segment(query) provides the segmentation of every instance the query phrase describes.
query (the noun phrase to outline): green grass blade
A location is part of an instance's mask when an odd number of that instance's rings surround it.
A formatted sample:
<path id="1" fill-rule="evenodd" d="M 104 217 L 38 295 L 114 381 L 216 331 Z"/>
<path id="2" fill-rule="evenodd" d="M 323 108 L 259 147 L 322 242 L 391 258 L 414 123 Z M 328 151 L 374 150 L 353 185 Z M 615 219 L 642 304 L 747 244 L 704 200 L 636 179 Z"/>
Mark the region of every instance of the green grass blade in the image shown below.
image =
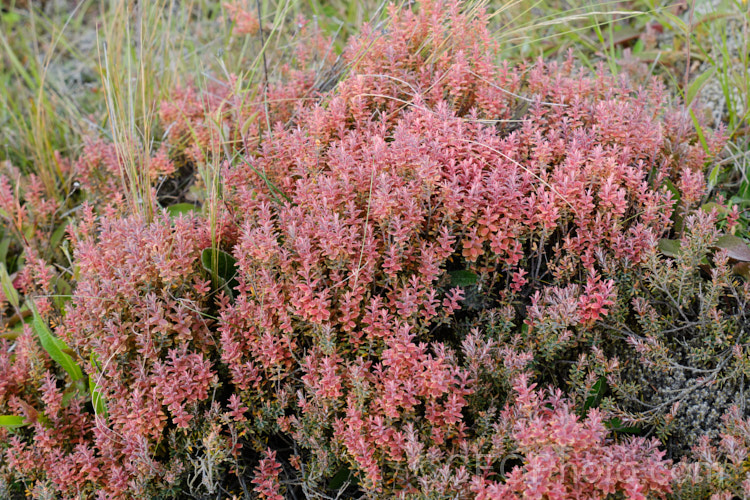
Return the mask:
<path id="1" fill-rule="evenodd" d="M 89 375 L 89 388 L 92 403 L 96 416 L 101 416 L 106 420 L 108 416 L 108 411 L 104 397 L 99 389 L 99 386 L 96 381 L 99 375 L 98 373 L 93 373 Z M 91 355 L 91 365 L 98 368 L 98 363 L 96 362 L 96 358 L 94 354 Z M 99 372 L 96 368 L 94 371 Z"/>
<path id="2" fill-rule="evenodd" d="M 708 81 L 716 72 L 716 68 L 712 67 L 697 77 L 693 81 L 690 85 L 687 90 L 685 101 L 685 105 L 690 106 L 700 91 L 705 85 Z"/>

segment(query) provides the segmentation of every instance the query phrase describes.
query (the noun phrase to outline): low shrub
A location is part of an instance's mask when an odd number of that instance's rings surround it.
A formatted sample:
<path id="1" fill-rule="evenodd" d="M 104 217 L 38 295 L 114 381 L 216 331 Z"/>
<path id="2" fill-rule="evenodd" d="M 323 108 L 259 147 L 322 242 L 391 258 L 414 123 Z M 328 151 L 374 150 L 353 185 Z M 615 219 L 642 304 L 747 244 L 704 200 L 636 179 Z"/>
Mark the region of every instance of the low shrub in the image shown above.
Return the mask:
<path id="1" fill-rule="evenodd" d="M 240 270 L 237 298 L 223 307 L 220 326 L 222 353 L 244 405 L 257 411 L 247 425 L 258 433 L 287 433 L 296 444 L 290 459 L 312 488 L 324 489 L 329 478 L 342 468 L 354 469 L 362 491 L 389 496 L 466 494 L 474 463 L 465 457 L 481 452 L 489 439 L 478 423 L 515 402 L 509 379 L 491 369 L 480 378 L 469 370 L 466 338 L 481 346 L 510 343 L 535 358 L 531 365 L 541 381 L 568 387 L 570 362 L 604 342 L 600 324 L 622 293 L 614 274 L 642 266 L 671 226 L 671 217 L 691 209 L 704 189 L 702 170 L 707 157 L 684 113 L 672 110 L 660 84 L 633 90 L 625 80 L 576 70 L 571 60 L 562 65 L 541 63 L 515 70 L 493 63 L 493 46 L 482 22 L 427 2 L 418 13 L 391 11 L 393 22 L 386 33 L 368 32 L 346 52 L 351 68 L 332 93 L 299 111 L 291 127 L 277 127 L 256 151 L 226 171 L 230 205 L 242 228 L 234 253 Z M 481 290 L 483 297 L 473 312 L 461 307 L 464 294 Z M 679 186 L 680 206 L 666 187 L 667 182 Z M 495 451 L 488 466 L 495 466 L 507 456 Z M 512 119 L 519 107 L 529 107 L 517 125 Z M 500 328 L 488 328 L 487 317 L 500 318 Z M 584 381 L 572 390 L 589 390 L 593 384 Z M 457 288 L 463 275 L 476 283 Z M 711 137 L 709 143 L 715 152 L 722 140 Z M 498 361 L 488 357 L 483 364 L 494 367 Z M 368 47 L 368 57 L 359 58 L 361 47 Z M 474 338 L 464 335 L 474 325 Z"/>
<path id="2" fill-rule="evenodd" d="M 183 86 L 160 109 L 169 140 L 160 164 L 168 174 L 172 160 L 222 165 L 222 203 L 211 223 L 202 217 L 121 217 L 116 207 L 88 208 L 70 237 L 76 260 L 76 289 L 55 332 L 88 377 L 89 386 L 65 376 L 33 343 L 28 327 L 14 347 L 0 339 L 0 366 L 10 382 L 0 386 L 0 411 L 23 415 L 31 425 L 11 431 L 0 471 L 6 484 L 22 481 L 39 494 L 107 498 L 239 495 L 262 498 L 349 496 L 414 498 L 600 498 L 612 494 L 636 499 L 695 491 L 736 492 L 743 483 L 745 410 L 732 408 L 722 430 L 713 414 L 692 425 L 696 392 L 714 382 L 745 387 L 748 285 L 732 274 L 746 247 L 739 237 L 728 250 L 713 212 L 696 210 L 705 191 L 704 168 L 723 146 L 721 133 L 697 135 L 689 112 L 668 97 L 658 80 L 637 88 L 625 78 L 578 69 L 572 60 L 514 66 L 499 62 L 484 12 L 468 12 L 457 2 L 423 1 L 415 10 L 391 8 L 388 28 L 365 28 L 341 54 L 346 67 L 333 88 L 304 71 L 291 70 L 289 79 L 260 90 L 270 101 L 241 101 L 234 81 L 204 94 Z M 86 181 L 102 192 L 116 193 L 99 166 L 117 164 L 102 146 L 86 153 L 76 168 L 92 171 Z M 38 324 L 56 314 L 39 296 Z M 317 42 L 298 58 L 302 66 L 313 64 Z M 653 391 L 661 376 L 677 380 L 672 388 Z M 697 458 L 674 465 L 695 442 Z M 742 401 L 729 395 L 720 407 L 743 408 Z M 731 479 L 708 472 L 724 467 Z"/>
<path id="3" fill-rule="evenodd" d="M 210 282 L 203 273 L 200 257 L 202 248 L 210 247 L 210 235 L 204 220 L 183 218 L 173 220 L 163 217 L 147 225 L 140 218 L 104 219 L 96 223 L 91 208 L 71 236 L 76 249 L 77 287 L 62 324 L 54 331 L 70 348 L 88 376 L 90 393 L 71 383 L 65 390 L 69 399 L 65 405 L 59 381 L 47 371 L 44 377 L 38 417 L 29 441 L 21 439 L 26 430 L 11 438 L 6 456 L 14 474 L 26 481 L 40 480 L 51 484 L 67 498 L 95 494 L 109 498 L 137 495 L 152 498 L 177 479 L 185 468 L 186 448 L 195 434 L 209 424 L 201 419 L 210 412 L 213 393 L 218 387 L 216 344 L 211 328 L 211 321 L 203 314 L 212 300 Z M 11 368 L 22 368 L 18 356 Z M 37 402 L 33 400 L 24 402 L 28 407 Z"/>

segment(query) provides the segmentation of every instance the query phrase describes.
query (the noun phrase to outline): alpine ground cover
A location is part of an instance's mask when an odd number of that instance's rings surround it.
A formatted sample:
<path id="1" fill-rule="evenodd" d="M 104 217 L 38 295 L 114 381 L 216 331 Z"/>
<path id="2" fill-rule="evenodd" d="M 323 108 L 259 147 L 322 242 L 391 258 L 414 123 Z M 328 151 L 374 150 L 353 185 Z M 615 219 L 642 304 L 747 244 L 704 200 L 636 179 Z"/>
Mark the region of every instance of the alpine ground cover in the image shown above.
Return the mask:
<path id="1" fill-rule="evenodd" d="M 7 497 L 62 498 L 395 498 L 732 498 L 749 490 L 747 401 L 748 253 L 742 195 L 707 197 L 716 182 L 730 190 L 742 167 L 722 168 L 742 139 L 740 122 L 715 128 L 687 87 L 675 96 L 665 75 L 647 76 L 645 66 L 580 65 L 584 57 L 511 58 L 491 22 L 514 4 L 495 10 L 475 4 L 429 1 L 413 6 L 388 6 L 379 21 L 357 28 L 345 44 L 333 41 L 324 24 L 297 18 L 287 47 L 253 56 L 256 72 L 215 74 L 205 81 L 165 79 L 157 89 L 142 82 L 149 70 L 142 65 L 132 88 L 132 54 L 120 55 L 109 42 L 100 67 L 109 137 L 87 134 L 79 154 L 56 154 L 47 174 L 9 158 L 0 186 L 6 260 L 0 270 L 6 307 L 0 351 L 0 432 L 3 437 L 0 486 Z M 293 15 L 289 4 L 279 7 L 269 29 L 255 5 L 233 2 L 220 7 L 231 30 L 228 46 L 241 53 L 250 39 L 264 46 L 281 41 L 281 20 Z M 156 10 L 134 10 L 141 27 L 160 19 Z"/>

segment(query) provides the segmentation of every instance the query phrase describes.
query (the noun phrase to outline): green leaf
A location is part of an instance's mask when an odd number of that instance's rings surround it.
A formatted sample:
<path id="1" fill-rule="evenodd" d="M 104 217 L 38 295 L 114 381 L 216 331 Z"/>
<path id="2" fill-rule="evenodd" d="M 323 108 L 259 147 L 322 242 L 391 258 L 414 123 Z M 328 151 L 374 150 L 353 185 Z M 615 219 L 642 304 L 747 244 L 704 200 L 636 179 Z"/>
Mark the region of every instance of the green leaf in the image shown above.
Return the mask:
<path id="1" fill-rule="evenodd" d="M 347 481 L 353 484 L 357 484 L 357 481 L 356 477 L 348 467 L 344 466 L 336 473 L 330 481 L 328 485 L 328 489 L 331 490 L 336 491 L 343 487 Z"/>
<path id="2" fill-rule="evenodd" d="M 645 45 L 642 39 L 640 37 L 636 42 L 632 49 L 632 53 L 633 55 L 637 55 L 643 52 Z"/>
<path id="3" fill-rule="evenodd" d="M 739 262 L 733 266 L 733 272 L 738 275 L 741 276 L 747 280 L 750 280 L 750 263 L 746 262 Z"/>
<path id="4" fill-rule="evenodd" d="M 715 208 L 718 214 L 724 214 L 727 212 L 726 208 L 714 202 L 707 202 L 700 207 L 700 211 L 701 210 L 706 213 L 711 213 Z"/>
<path id="5" fill-rule="evenodd" d="M 34 237 L 36 229 L 36 226 L 32 224 L 26 224 L 22 229 L 23 235 L 27 238 L 25 239 L 30 240 Z"/>
<path id="6" fill-rule="evenodd" d="M 85 380 L 81 379 L 76 381 L 72 384 L 66 387 L 63 393 L 62 402 L 62 407 L 66 407 L 69 405 L 70 401 L 84 393 L 85 393 Z"/>
<path id="7" fill-rule="evenodd" d="M 449 273 L 451 279 L 450 284 L 451 287 L 465 287 L 473 285 L 477 283 L 479 278 L 477 274 L 467 270 L 455 270 L 447 272 Z"/>
<path id="8" fill-rule="evenodd" d="M 91 396 L 92 405 L 94 409 L 96 416 L 101 416 L 105 421 L 108 417 L 108 413 L 106 404 L 103 396 L 98 388 L 98 386 L 94 380 L 94 377 L 89 377 L 89 388 Z"/>
<path id="9" fill-rule="evenodd" d="M 750 202 L 750 180 L 744 180 L 741 184 L 737 192 L 738 197 L 747 201 Z"/>
<path id="10" fill-rule="evenodd" d="M 11 328 L 10 332 L 19 335 L 23 333 L 24 325 L 32 323 L 33 319 L 33 315 L 29 314 L 24 314 L 29 310 L 25 302 L 20 308 L 21 316 L 21 320 L 16 322 L 14 326 Z"/>
<path id="11" fill-rule="evenodd" d="M 739 205 L 740 207 L 741 208 L 745 206 L 750 206 L 750 195 L 746 197 L 733 196 L 728 202 L 732 205 Z"/>
<path id="12" fill-rule="evenodd" d="M 34 316 L 32 325 L 34 330 L 38 337 L 43 348 L 50 356 L 55 361 L 68 373 L 73 381 L 77 381 L 83 377 L 81 369 L 65 351 L 69 349 L 67 345 L 53 334 L 38 312 L 37 308 L 32 304 L 31 308 Z"/>
<path id="13" fill-rule="evenodd" d="M 664 185 L 672 194 L 675 201 L 675 206 L 678 205 L 681 200 L 681 195 L 679 191 L 675 185 L 673 184 L 671 180 L 667 179 L 664 183 Z"/>
<path id="14" fill-rule="evenodd" d="M 681 195 L 677 187 L 673 184 L 671 180 L 667 179 L 666 180 L 663 185 L 672 194 L 672 198 L 674 201 L 673 207 L 674 209 L 671 216 L 671 220 L 674 222 L 674 226 L 675 230 L 679 230 L 683 224 L 683 214 L 679 207 L 681 200 Z"/>
<path id="15" fill-rule="evenodd" d="M 8 251 L 11 241 L 11 236 L 5 236 L 0 243 L 0 263 L 6 263 L 7 255 Z"/>
<path id="16" fill-rule="evenodd" d="M 622 421 L 618 418 L 614 418 L 604 422 L 606 428 L 611 431 L 626 434 L 641 434 L 642 430 L 637 427 L 628 427 L 623 425 Z"/>
<path id="17" fill-rule="evenodd" d="M 665 10 L 660 12 L 663 17 L 667 18 L 662 20 L 664 23 L 669 25 L 671 21 L 670 29 L 674 30 L 678 29 L 683 33 L 688 34 L 690 31 L 688 25 L 681 19 L 677 16 Z"/>
<path id="18" fill-rule="evenodd" d="M 708 181 L 709 179 L 708 185 L 710 191 L 713 187 L 717 185 L 719 176 L 721 173 L 721 166 L 717 163 L 712 169 L 709 175 Z"/>
<path id="19" fill-rule="evenodd" d="M 89 389 L 91 396 L 92 405 L 96 416 L 102 416 L 106 420 L 108 416 L 107 406 L 103 396 L 96 381 L 99 375 L 99 366 L 95 354 L 92 353 L 90 359 L 91 365 L 95 367 L 95 373 L 90 374 L 88 378 L 89 380 Z"/>
<path id="20" fill-rule="evenodd" d="M 4 263 L 0 261 L 0 284 L 2 288 L 3 293 L 10 304 L 17 310 L 19 307 L 19 297 L 18 293 L 14 287 L 11 280 Z"/>
<path id="21" fill-rule="evenodd" d="M 686 106 L 690 106 L 700 91 L 705 85 L 709 79 L 713 76 L 716 71 L 716 67 L 710 67 L 709 69 L 694 79 L 692 83 L 688 86 L 685 102 Z"/>
<path id="22" fill-rule="evenodd" d="M 72 297 L 72 287 L 69 282 L 60 276 L 55 279 L 55 287 L 57 294 L 53 298 L 57 307 L 63 310 L 66 302 L 68 302 Z"/>
<path id="23" fill-rule="evenodd" d="M 24 426 L 28 424 L 22 416 L 8 415 L 0 415 L 0 427 L 3 427 L 11 429 L 20 427 Z"/>
<path id="24" fill-rule="evenodd" d="M 62 241 L 65 234 L 67 225 L 69 224 L 67 220 L 61 223 L 55 230 L 52 234 L 50 240 L 50 246 L 53 250 L 58 247 Z"/>
<path id="25" fill-rule="evenodd" d="M 720 249 L 727 250 L 729 257 L 732 259 L 743 262 L 750 262 L 750 247 L 743 239 L 733 235 L 728 234 L 720 237 L 716 242 L 714 246 Z"/>
<path id="26" fill-rule="evenodd" d="M 705 152 L 708 153 L 710 152 L 703 130 L 695 114 L 693 108 L 688 111 L 690 115 L 700 142 Z M 716 185 L 716 179 L 711 180 L 714 177 L 718 178 L 718 173 L 714 174 L 713 171 L 720 171 L 719 165 L 717 164 L 712 171 L 712 173 L 709 177 L 709 181 L 714 183 L 710 184 L 711 188 Z"/>
<path id="27" fill-rule="evenodd" d="M 166 209 L 171 217 L 176 217 L 180 215 L 186 215 L 195 212 L 200 212 L 201 208 L 200 207 L 190 203 L 179 203 L 167 207 Z"/>
<path id="28" fill-rule="evenodd" d="M 589 409 L 598 407 L 600 403 L 607 388 L 606 378 L 602 376 L 597 381 L 592 387 L 589 392 L 589 396 L 585 402 L 582 410 L 580 415 L 584 416 L 588 413 Z"/>
<path id="29" fill-rule="evenodd" d="M 16 24 L 21 20 L 21 17 L 17 11 L 13 10 L 9 10 L 8 12 L 3 12 L 0 17 L 8 30 L 9 31 Z"/>
<path id="30" fill-rule="evenodd" d="M 269 180 L 265 173 L 260 171 L 251 163 L 243 156 L 239 156 L 245 163 L 248 167 L 252 169 L 254 173 L 260 177 L 265 183 L 269 189 L 271 195 L 277 203 L 282 203 L 282 200 L 276 195 L 279 195 L 285 199 L 288 203 L 292 204 L 292 199 L 282 191 L 274 184 Z"/>
<path id="31" fill-rule="evenodd" d="M 681 253 L 680 240 L 663 238 L 659 240 L 658 247 L 661 252 L 665 255 L 669 257 L 675 258 Z"/>
<path id="32" fill-rule="evenodd" d="M 211 248 L 207 248 L 202 251 L 201 258 L 201 262 L 205 270 L 210 273 L 215 289 L 223 289 L 229 297 L 234 298 L 234 290 L 239 284 L 236 278 L 239 271 L 236 260 L 232 255 L 220 250 Z"/>

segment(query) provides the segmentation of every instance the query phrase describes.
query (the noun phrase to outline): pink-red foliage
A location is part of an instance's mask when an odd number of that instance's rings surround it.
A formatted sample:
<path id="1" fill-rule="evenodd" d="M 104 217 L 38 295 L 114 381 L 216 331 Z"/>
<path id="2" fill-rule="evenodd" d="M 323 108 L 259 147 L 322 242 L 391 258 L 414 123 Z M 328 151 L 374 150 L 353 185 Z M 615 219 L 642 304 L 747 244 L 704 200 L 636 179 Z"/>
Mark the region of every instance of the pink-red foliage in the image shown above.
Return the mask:
<path id="1" fill-rule="evenodd" d="M 494 438 L 500 441 L 507 439 L 507 427 L 512 427 L 511 437 L 515 443 L 517 453 L 523 458 L 524 467 L 514 466 L 502 483 L 477 477 L 472 480 L 472 490 L 479 500 L 500 498 L 515 499 L 598 499 L 622 491 L 628 499 L 645 500 L 671 491 L 672 474 L 668 461 L 663 460 L 664 452 L 657 449 L 658 440 L 645 441 L 642 437 L 618 444 L 606 441 L 607 432 L 600 412 L 593 408 L 584 419 L 579 419 L 562 396 L 559 389 L 546 393 L 535 389 L 535 384 L 529 384 L 527 375 L 521 375 L 514 382 L 515 404 L 503 415 L 506 429 L 499 425 L 500 434 Z"/>
<path id="2" fill-rule="evenodd" d="M 357 471 L 363 489 L 381 495 L 403 495 L 436 487 L 438 475 L 454 478 L 442 485 L 458 493 L 469 481 L 467 450 L 479 449 L 482 438 L 470 421 L 489 409 L 467 405 L 478 384 L 462 361 L 466 355 L 454 340 L 437 341 L 432 334 L 461 308 L 462 289 L 450 287 L 445 268 L 466 267 L 481 275 L 498 303 L 515 304 L 532 295 L 529 313 L 519 315 L 530 325 L 522 342 L 536 354 L 552 352 L 551 342 L 568 347 L 585 345 L 587 331 L 610 311 L 617 294 L 614 282 L 601 274 L 602 263 L 638 264 L 671 225 L 672 194 L 660 187 L 666 178 L 695 192 L 706 157 L 682 114 L 671 112 L 660 84 L 634 90 L 625 79 L 575 69 L 571 61 L 515 68 L 493 62 L 496 52 L 482 17 L 471 19 L 455 3 L 423 2 L 418 13 L 391 8 L 392 23 L 387 31 L 367 30 L 345 50 L 351 69 L 335 89 L 316 102 L 298 108 L 291 127 L 278 122 L 270 136 L 225 173 L 232 209 L 242 228 L 234 253 L 241 271 L 238 297 L 223 308 L 220 325 L 222 356 L 246 406 L 265 405 L 281 416 L 275 423 L 307 451 L 309 477 L 331 475 L 342 462 Z M 626 453 L 623 464 L 645 457 L 662 464 L 651 443 L 635 441 L 591 453 L 590 458 L 605 464 L 619 452 Z M 639 484 L 623 478 L 591 488 L 591 493 L 613 489 L 637 496 L 642 491 L 668 491 L 667 472 Z M 591 446 L 603 445 L 603 429 L 594 416 L 588 422 Z M 554 338 L 530 332 L 550 330 L 558 315 L 565 324 Z M 570 417 L 548 417 L 550 425 L 577 425 Z M 517 108 L 530 107 L 517 126 L 512 121 Z M 526 463 L 528 474 L 540 473 L 530 461 Z M 526 459 L 538 461 L 541 455 L 530 451 Z"/>
<path id="3" fill-rule="evenodd" d="M 210 287 L 200 265 L 200 250 L 211 246 L 206 222 L 196 218 L 159 219 L 148 225 L 136 217 L 96 222 L 90 208 L 73 236 L 78 276 L 76 292 L 63 323 L 55 333 L 68 343 L 104 402 L 107 414 L 82 413 L 83 398 L 76 397 L 61 405 L 62 394 L 47 373 L 41 395 L 45 419 L 35 419 L 33 440 L 25 443 L 15 436 L 5 458 L 21 479 L 47 478 L 65 495 L 96 493 L 100 498 L 123 498 L 153 494 L 160 483 L 170 483 L 184 465 L 158 449 L 171 433 L 190 432 L 196 416 L 202 416 L 207 409 L 210 391 L 217 387 L 216 346 L 210 320 L 202 314 L 210 302 Z M 17 358 L 10 368 L 13 372 L 24 369 L 24 358 Z M 5 390 L 18 400 L 15 383 Z"/>
<path id="4" fill-rule="evenodd" d="M 704 190 L 702 168 L 709 157 L 695 136 L 689 114 L 673 111 L 659 82 L 635 89 L 626 78 L 576 69 L 572 61 L 514 66 L 498 62 L 486 15 L 468 16 L 459 2 L 427 0 L 414 10 L 390 8 L 391 24 L 384 30 L 367 26 L 342 54 L 348 69 L 334 89 L 326 89 L 311 66 L 326 44 L 315 32 L 277 82 L 251 93 L 234 77 L 199 94 L 190 86 L 177 88 L 159 109 L 172 149 L 192 162 L 215 161 L 228 140 L 241 156 L 222 171 L 226 208 L 213 230 L 238 263 L 237 286 L 228 294 L 216 290 L 201 263 L 201 251 L 212 246 L 212 228 L 201 218 L 96 218 L 89 206 L 70 237 L 76 252 L 77 288 L 58 335 L 67 342 L 106 403 L 107 415 L 86 413 L 77 395 L 66 406 L 46 361 L 27 344 L 12 361 L 7 343 L 0 344 L 0 409 L 21 413 L 45 412 L 30 431 L 11 438 L 4 458 L 19 479 L 51 481 L 64 496 L 144 497 L 165 491 L 179 479 L 207 473 L 189 449 L 207 419 L 215 436 L 221 419 L 236 459 L 244 435 L 263 456 L 254 466 L 253 489 L 261 498 L 282 499 L 282 471 L 296 470 L 306 488 L 325 490 L 331 478 L 350 468 L 360 490 L 374 497 L 599 498 L 614 492 L 636 499 L 670 492 L 671 466 L 653 441 L 612 439 L 597 409 L 580 418 L 559 390 L 537 391 L 526 371 L 566 350 L 583 353 L 598 349 L 593 329 L 612 312 L 619 294 L 614 271 L 640 265 L 671 226 L 673 210 L 690 210 Z M 115 197 L 116 150 L 91 144 L 74 167 L 87 189 Z M 453 283 L 456 270 L 475 277 L 485 302 L 471 310 L 467 287 Z M 7 180 L 0 178 L 0 208 L 24 218 Z M 234 2 L 226 7 L 241 31 L 253 30 L 250 13 Z M 40 259 L 25 278 L 44 289 L 48 276 Z M 154 159 L 157 173 L 168 175 L 174 168 L 164 150 Z M 676 208 L 666 180 L 680 189 L 682 206 Z M 516 464 L 503 479 L 492 473 L 509 461 Z M 221 387 L 227 411 L 210 400 Z M 721 141 L 708 134 L 707 143 L 714 152 Z"/>

